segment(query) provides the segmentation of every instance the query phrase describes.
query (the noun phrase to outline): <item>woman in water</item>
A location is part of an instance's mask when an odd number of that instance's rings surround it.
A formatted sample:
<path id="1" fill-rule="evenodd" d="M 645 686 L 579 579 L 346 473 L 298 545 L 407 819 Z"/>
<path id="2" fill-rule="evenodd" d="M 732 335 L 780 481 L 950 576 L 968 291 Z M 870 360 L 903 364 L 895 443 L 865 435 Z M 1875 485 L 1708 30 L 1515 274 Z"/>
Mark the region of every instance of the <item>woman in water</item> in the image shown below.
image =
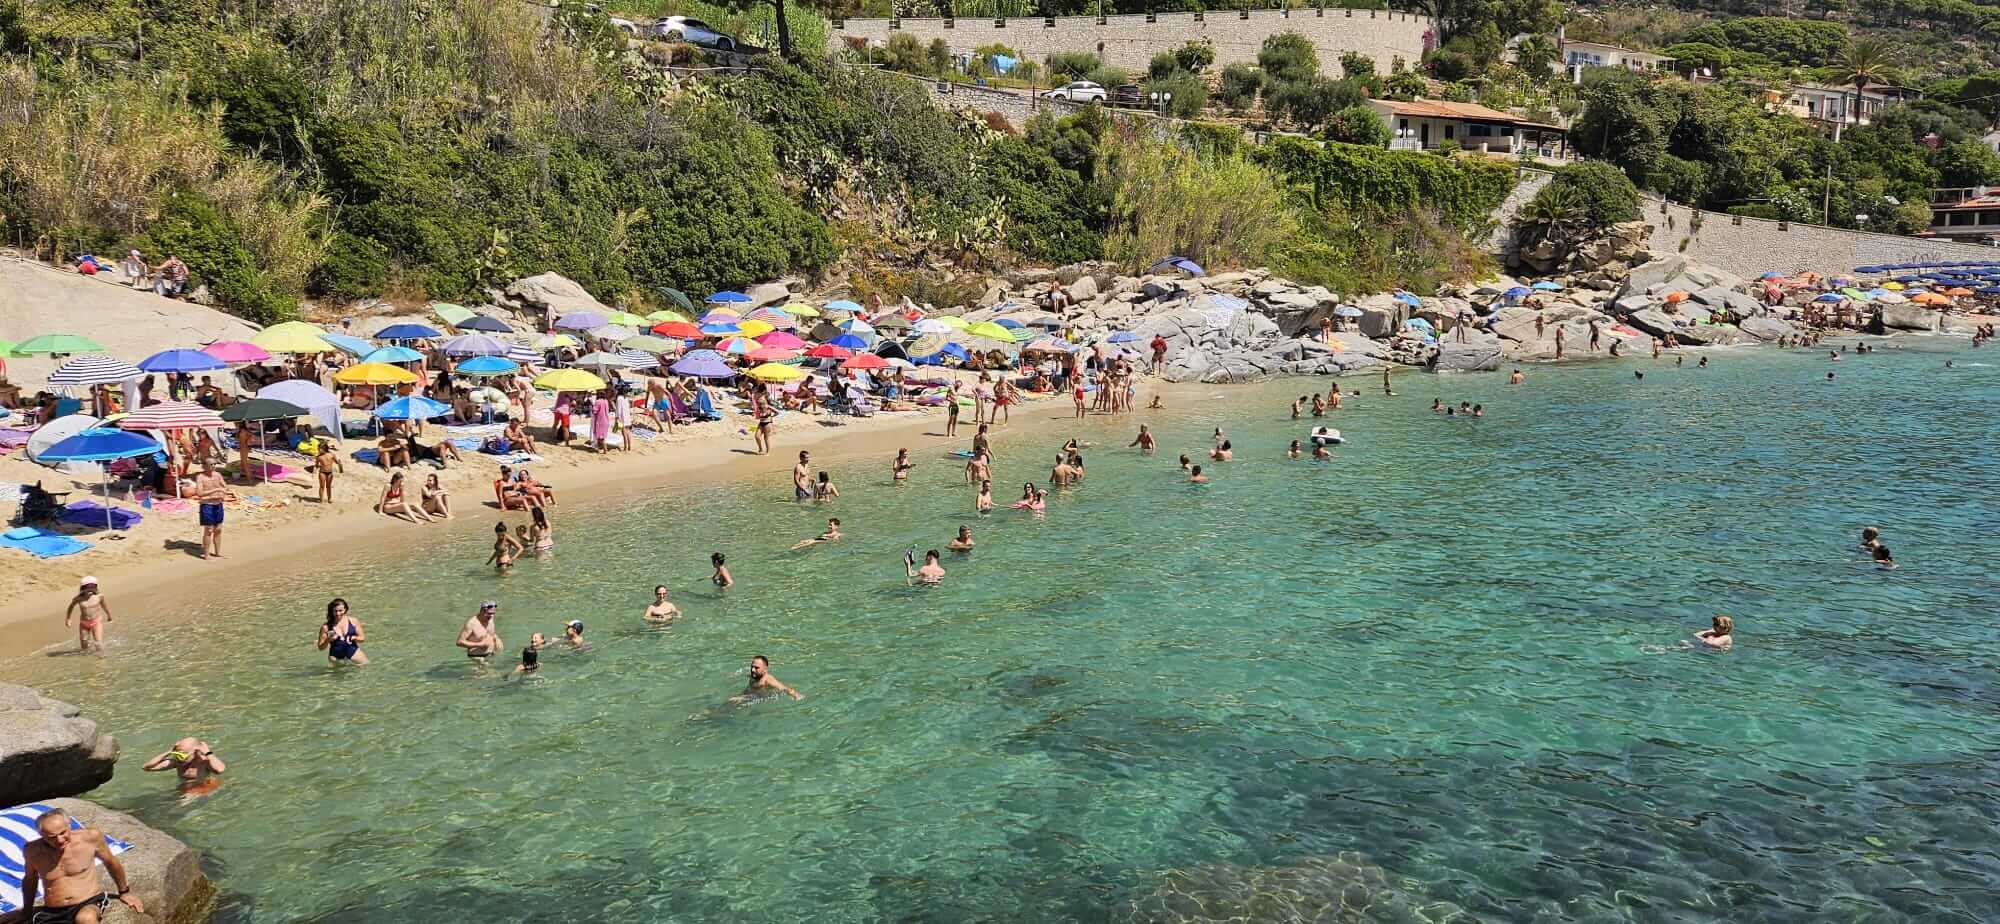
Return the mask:
<path id="1" fill-rule="evenodd" d="M 718 551 L 711 554 L 711 563 L 714 570 L 711 579 L 717 588 L 726 590 L 734 584 L 733 578 L 726 566 L 724 554 Z"/>
<path id="2" fill-rule="evenodd" d="M 1710 650 L 1729 650 L 1732 646 L 1733 619 L 1726 615 L 1718 614 L 1713 617 L 1711 629 L 1698 631 L 1694 636 L 1698 645 Z"/>
<path id="3" fill-rule="evenodd" d="M 532 523 L 530 530 L 532 545 L 538 556 L 543 557 L 553 552 L 553 530 L 543 508 L 537 507 L 530 510 Z"/>
<path id="4" fill-rule="evenodd" d="M 1287 453 L 1287 457 L 1293 460 L 1297 460 L 1301 458 L 1302 450 L 1302 445 L 1300 440 L 1294 439 L 1290 443 Z"/>
<path id="5" fill-rule="evenodd" d="M 320 628 L 316 648 L 327 651 L 330 665 L 344 661 L 358 665 L 367 665 L 368 658 L 359 648 L 365 640 L 365 631 L 362 623 L 350 615 L 348 602 L 343 598 L 334 598 L 327 606 L 324 624 Z"/>
<path id="6" fill-rule="evenodd" d="M 813 494 L 815 501 L 824 501 L 838 498 L 840 494 L 836 486 L 831 483 L 829 472 L 820 470 L 817 477 L 817 482 L 814 487 Z"/>
<path id="7" fill-rule="evenodd" d="M 506 523 L 496 523 L 494 530 L 496 536 L 492 553 L 486 563 L 495 566 L 497 571 L 504 572 L 512 567 L 516 556 L 523 550 L 524 546 L 509 533 Z"/>
<path id="8" fill-rule="evenodd" d="M 655 599 L 644 611 L 643 618 L 646 622 L 654 624 L 664 624 L 672 622 L 681 614 L 678 607 L 668 599 L 668 589 L 665 584 L 655 586 Z"/>
<path id="9" fill-rule="evenodd" d="M 909 471 L 914 467 L 909 458 L 908 450 L 900 447 L 892 465 L 892 475 L 895 483 L 901 484 L 907 481 Z"/>

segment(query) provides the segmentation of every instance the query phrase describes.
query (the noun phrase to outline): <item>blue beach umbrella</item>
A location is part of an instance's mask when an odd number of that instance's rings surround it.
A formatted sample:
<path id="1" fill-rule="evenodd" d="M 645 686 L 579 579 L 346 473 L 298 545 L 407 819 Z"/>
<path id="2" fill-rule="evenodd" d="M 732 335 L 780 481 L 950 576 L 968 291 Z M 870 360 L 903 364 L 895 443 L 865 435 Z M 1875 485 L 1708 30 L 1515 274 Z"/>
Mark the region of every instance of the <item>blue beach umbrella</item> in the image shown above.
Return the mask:
<path id="1" fill-rule="evenodd" d="M 736 323 L 711 323 L 701 325 L 699 329 L 704 335 L 713 336 L 724 336 L 737 335 L 741 333 L 741 329 Z"/>
<path id="2" fill-rule="evenodd" d="M 484 376 L 508 374 L 519 370 L 519 364 L 511 359 L 500 356 L 483 355 L 471 358 L 456 364 L 454 370 L 456 374 L 471 376 Z"/>
<path id="3" fill-rule="evenodd" d="M 1000 318 L 993 321 L 998 325 L 1013 330 L 1019 330 L 1024 329 L 1026 325 L 1019 321 L 1012 318 Z"/>
<path id="4" fill-rule="evenodd" d="M 140 361 L 136 366 L 143 371 L 158 373 L 197 372 L 227 368 L 227 364 L 200 350 L 184 349 L 171 349 L 154 354 Z"/>
<path id="5" fill-rule="evenodd" d="M 841 335 L 829 341 L 830 345 L 856 350 L 866 349 L 868 343 L 861 337 L 851 333 Z"/>
<path id="6" fill-rule="evenodd" d="M 1562 291 L 1563 287 L 1559 284 L 1548 280 L 1542 280 L 1532 284 L 1531 288 L 1535 290 L 1546 291 Z"/>
<path id="7" fill-rule="evenodd" d="M 357 356 L 361 356 L 376 349 L 375 345 L 370 343 L 365 339 L 351 335 L 338 333 L 321 333 L 321 339 L 344 352 Z"/>
<path id="8" fill-rule="evenodd" d="M 1337 316 L 1350 318 L 1363 316 L 1364 312 L 1359 308 L 1352 305 L 1341 305 L 1334 310 Z"/>
<path id="9" fill-rule="evenodd" d="M 424 354 L 410 348 L 392 345 L 379 348 L 362 357 L 362 363 L 386 363 L 391 364 L 417 362 L 424 358 Z"/>
<path id="10" fill-rule="evenodd" d="M 379 418 L 395 420 L 432 419 L 447 415 L 451 409 L 449 405 L 418 395 L 411 395 L 389 401 L 376 408 L 373 415 Z"/>
<path id="11" fill-rule="evenodd" d="M 1842 300 L 1843 296 L 1833 293 L 1827 293 L 1816 297 L 1812 301 L 1819 302 L 1838 302 Z"/>
<path id="12" fill-rule="evenodd" d="M 1174 255 L 1160 259 L 1149 267 L 1148 272 L 1157 274 L 1170 270 L 1176 270 L 1187 273 L 1192 276 L 1206 276 L 1205 270 L 1193 261 L 1181 256 Z"/>
<path id="13" fill-rule="evenodd" d="M 850 300 L 840 299 L 826 303 L 825 308 L 831 311 L 844 311 L 852 313 L 859 312 L 863 310 L 862 306 Z"/>
<path id="14" fill-rule="evenodd" d="M 426 325 L 415 323 L 401 323 L 387 327 L 376 333 L 375 339 L 393 341 L 402 340 L 432 339 L 442 337 L 443 333 Z"/>
<path id="15" fill-rule="evenodd" d="M 1136 333 L 1129 331 L 1118 331 L 1105 338 L 1104 342 L 1109 343 L 1126 343 L 1135 342 L 1139 339 Z"/>
<path id="16" fill-rule="evenodd" d="M 514 333 L 513 328 L 505 322 L 499 319 L 484 315 L 476 315 L 454 326 L 463 331 L 475 331 L 497 333 Z"/>
<path id="17" fill-rule="evenodd" d="M 747 303 L 754 300 L 745 293 L 731 290 L 726 290 L 712 293 L 703 300 L 710 303 L 730 304 L 735 303 Z"/>
<path id="18" fill-rule="evenodd" d="M 99 463 L 149 455 L 159 452 L 162 446 L 151 438 L 136 432 L 117 429 L 93 427 L 59 441 L 36 454 L 35 460 L 45 462 L 92 462 Z M 106 529 L 114 528 L 112 505 L 108 485 L 108 469 L 100 466 L 106 513 Z"/>
<path id="19" fill-rule="evenodd" d="M 1502 293 L 1504 297 L 1512 299 L 1525 297 L 1531 294 L 1531 290 L 1527 287 L 1515 286 Z"/>
<path id="20" fill-rule="evenodd" d="M 1983 295 L 1991 295 L 2000 294 L 2000 286 L 1984 286 L 1977 289 L 1976 292 Z"/>
<path id="21" fill-rule="evenodd" d="M 1421 300 L 1413 294 L 1405 292 L 1399 292 L 1394 295 L 1395 299 L 1413 307 L 1421 307 Z"/>

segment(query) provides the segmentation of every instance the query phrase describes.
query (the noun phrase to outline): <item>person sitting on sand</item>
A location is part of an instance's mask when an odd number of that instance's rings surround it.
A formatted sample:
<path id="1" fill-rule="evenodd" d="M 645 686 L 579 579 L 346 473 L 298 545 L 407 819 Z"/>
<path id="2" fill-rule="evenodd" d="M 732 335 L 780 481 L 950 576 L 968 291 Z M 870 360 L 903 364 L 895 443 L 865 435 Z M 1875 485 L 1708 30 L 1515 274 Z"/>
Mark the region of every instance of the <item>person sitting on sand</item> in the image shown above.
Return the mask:
<path id="1" fill-rule="evenodd" d="M 945 573 L 938 561 L 939 557 L 938 551 L 934 549 L 926 552 L 924 565 L 920 567 L 915 566 L 913 559 L 906 558 L 906 573 L 909 578 L 916 579 L 927 585 L 935 585 L 941 583 Z"/>
<path id="2" fill-rule="evenodd" d="M 528 470 L 522 469 L 515 474 L 515 483 L 523 495 L 536 507 L 556 505 L 556 499 L 552 489 L 536 480 Z"/>
<path id="3" fill-rule="evenodd" d="M 646 607 L 642 617 L 647 623 L 660 624 L 670 623 L 679 617 L 680 612 L 677 606 L 668 599 L 669 591 L 667 585 L 661 584 L 654 588 L 655 600 Z"/>
<path id="4" fill-rule="evenodd" d="M 974 540 L 968 526 L 960 525 L 957 536 L 947 544 L 947 549 L 956 552 L 970 552 L 975 546 Z"/>
<path id="5" fill-rule="evenodd" d="M 769 661 L 765 656 L 757 655 L 751 659 L 748 684 L 742 693 L 728 701 L 733 704 L 741 704 L 752 699 L 779 693 L 790 696 L 794 701 L 803 700 L 802 694 L 782 683 L 769 672 Z"/>
<path id="6" fill-rule="evenodd" d="M 1204 484 L 1209 483 L 1209 479 L 1203 472 L 1201 465 L 1194 465 L 1191 469 L 1188 483 L 1193 484 Z"/>
<path id="7" fill-rule="evenodd" d="M 815 538 L 800 541 L 789 549 L 795 551 L 818 543 L 835 542 L 843 538 L 840 532 L 840 520 L 836 518 L 829 518 L 827 530 Z"/>
<path id="8" fill-rule="evenodd" d="M 1153 410 L 1164 409 L 1165 407 L 1160 396 L 1156 394 L 1152 397 L 1151 401 L 1146 409 Z"/>
<path id="9" fill-rule="evenodd" d="M 222 774 L 226 769 L 224 762 L 213 753 L 207 742 L 193 737 L 181 738 L 167 751 L 157 755 L 142 766 L 144 772 L 173 771 L 184 784 L 201 782 L 214 775 Z"/>
<path id="10" fill-rule="evenodd" d="M 389 516 L 403 518 L 412 522 L 433 522 L 431 515 L 409 501 L 405 492 L 403 472 L 397 471 L 392 474 L 374 510 Z"/>
<path id="11" fill-rule="evenodd" d="M 393 468 L 406 467 L 412 464 L 412 457 L 405 439 L 402 435 L 394 430 L 390 430 L 378 441 L 378 465 L 385 470 Z"/>
<path id="12" fill-rule="evenodd" d="M 482 660 L 489 658 L 504 648 L 504 642 L 497 632 L 495 621 L 498 605 L 496 601 L 489 600 L 482 603 L 477 613 L 466 621 L 454 643 L 466 652 L 468 658 Z"/>
<path id="13" fill-rule="evenodd" d="M 513 419 L 508 422 L 503 432 L 503 436 L 513 451 L 532 453 L 537 452 L 537 445 L 532 436 L 528 433 L 524 422 L 519 419 Z"/>
<path id="14" fill-rule="evenodd" d="M 1733 619 L 1726 615 L 1718 614 L 1713 617 L 1711 628 L 1696 632 L 1694 638 L 1698 644 L 1712 650 L 1729 650 L 1732 646 Z"/>
<path id="15" fill-rule="evenodd" d="M 443 519 L 450 519 L 452 515 L 450 509 L 449 492 L 442 488 L 438 475 L 434 473 L 428 475 L 420 497 L 420 510 Z"/>

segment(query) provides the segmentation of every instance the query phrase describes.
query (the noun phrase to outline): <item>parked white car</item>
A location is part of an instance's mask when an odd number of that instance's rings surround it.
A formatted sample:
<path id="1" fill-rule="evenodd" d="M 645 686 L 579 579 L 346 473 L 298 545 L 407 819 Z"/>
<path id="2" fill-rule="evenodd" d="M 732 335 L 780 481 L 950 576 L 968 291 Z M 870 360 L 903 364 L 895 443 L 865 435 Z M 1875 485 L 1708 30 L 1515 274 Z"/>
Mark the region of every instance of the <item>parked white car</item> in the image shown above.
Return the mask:
<path id="1" fill-rule="evenodd" d="M 1090 81 L 1075 81 L 1060 87 L 1042 93 L 1043 98 L 1076 102 L 1104 102 L 1108 96 L 1107 92 L 1102 86 Z"/>
<path id="2" fill-rule="evenodd" d="M 734 37 L 720 32 L 700 20 L 683 16 L 673 16 L 658 20 L 651 26 L 654 37 L 667 41 L 681 42 L 728 51 L 738 50 L 742 43 Z"/>

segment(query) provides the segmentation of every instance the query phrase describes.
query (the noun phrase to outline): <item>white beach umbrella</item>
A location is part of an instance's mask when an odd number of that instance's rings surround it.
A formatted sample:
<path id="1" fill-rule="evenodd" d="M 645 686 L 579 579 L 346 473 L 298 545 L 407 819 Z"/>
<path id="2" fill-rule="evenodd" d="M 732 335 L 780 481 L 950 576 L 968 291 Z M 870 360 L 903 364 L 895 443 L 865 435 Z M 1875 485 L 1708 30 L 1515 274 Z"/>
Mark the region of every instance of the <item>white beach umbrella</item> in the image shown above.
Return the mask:
<path id="1" fill-rule="evenodd" d="M 144 378 L 147 374 L 135 366 L 107 356 L 97 355 L 75 357 L 63 363 L 52 372 L 47 382 L 53 386 L 65 386 L 111 384 L 133 381 Z"/>

